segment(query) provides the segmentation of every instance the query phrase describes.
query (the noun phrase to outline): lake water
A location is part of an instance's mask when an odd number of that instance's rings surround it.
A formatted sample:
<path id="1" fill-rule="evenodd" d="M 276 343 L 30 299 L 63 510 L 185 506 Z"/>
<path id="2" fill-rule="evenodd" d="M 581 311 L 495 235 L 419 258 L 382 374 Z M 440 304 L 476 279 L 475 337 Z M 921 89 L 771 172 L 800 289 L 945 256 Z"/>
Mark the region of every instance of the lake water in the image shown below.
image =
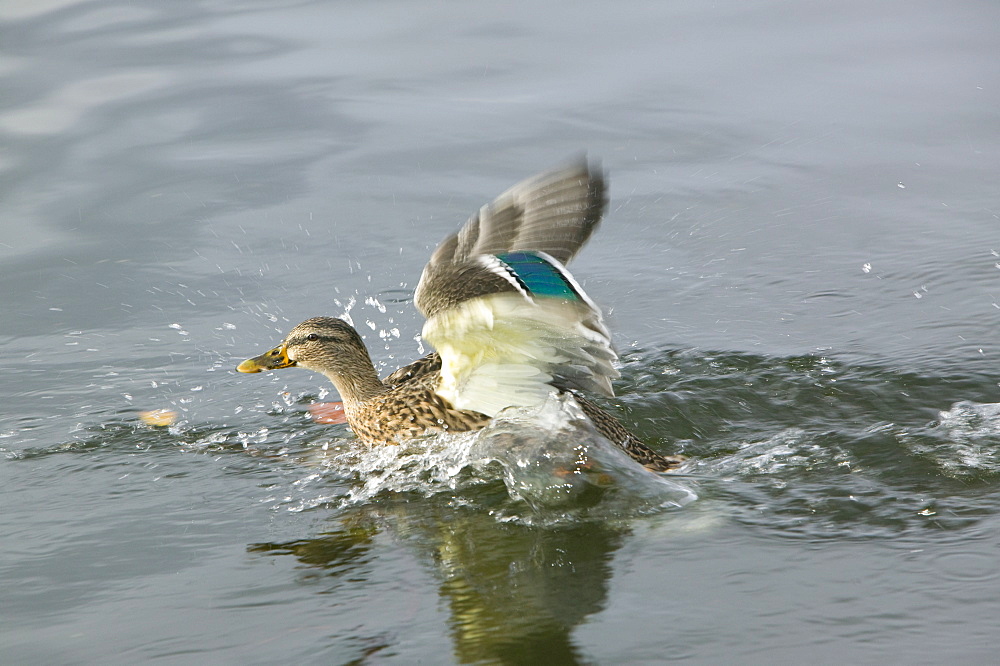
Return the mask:
<path id="1" fill-rule="evenodd" d="M 1000 6 L 989 2 L 760 2 L 476 3 L 7 0 L 0 8 L 0 349 L 3 372 L 0 419 L 0 660 L 4 663 L 601 663 L 990 663 L 1000 647 L 1000 63 Z M 425 353 L 410 295 L 433 246 L 509 185 L 585 151 L 609 171 L 612 202 L 603 226 L 572 269 L 605 311 L 623 360 L 613 409 L 657 450 L 690 456 L 682 474 L 665 480 L 621 466 L 605 487 L 566 497 L 521 493 L 501 466 L 466 467 L 456 445 L 420 451 L 366 451 L 343 427 L 310 422 L 308 404 L 337 397 L 322 377 L 303 371 L 238 376 L 234 364 L 269 347 L 299 320 L 322 314 L 351 316 L 386 372 Z M 143 426 L 139 412 L 172 409 L 181 418 L 170 428 Z"/>

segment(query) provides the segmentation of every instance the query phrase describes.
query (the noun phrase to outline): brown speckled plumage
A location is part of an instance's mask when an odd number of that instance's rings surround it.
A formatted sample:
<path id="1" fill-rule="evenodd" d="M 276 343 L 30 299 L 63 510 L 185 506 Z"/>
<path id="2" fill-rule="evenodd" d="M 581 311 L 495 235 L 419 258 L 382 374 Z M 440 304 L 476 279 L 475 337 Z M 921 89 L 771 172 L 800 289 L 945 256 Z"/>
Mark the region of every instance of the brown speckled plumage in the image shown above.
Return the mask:
<path id="1" fill-rule="evenodd" d="M 684 461 L 684 456 L 663 456 L 646 445 L 627 429 L 613 416 L 578 391 L 569 391 L 584 413 L 592 422 L 601 435 L 620 447 L 632 458 L 649 469 L 656 471 L 668 471 L 677 467 Z M 435 351 L 419 360 L 394 372 L 384 379 L 383 383 L 389 386 L 399 386 L 408 381 L 416 381 L 426 386 L 427 377 L 431 385 L 438 381 L 441 364 L 440 358 Z M 469 420 L 470 426 L 460 430 L 473 430 L 485 426 L 489 418 L 475 412 L 457 412 L 487 419 L 480 423 L 475 419 Z M 454 432 L 460 428 L 451 427 Z"/>
<path id="2" fill-rule="evenodd" d="M 437 431 L 461 432 L 480 429 L 490 422 L 490 417 L 473 411 L 455 409 L 433 391 L 440 379 L 439 372 L 435 371 L 388 385 L 387 391 L 364 402 L 345 403 L 345 414 L 352 429 L 360 439 L 372 444 L 395 443 Z"/>
<path id="3" fill-rule="evenodd" d="M 441 359 L 435 352 L 395 371 L 383 380 L 379 380 L 362 339 L 347 322 L 336 318 L 318 317 L 301 323 L 290 332 L 282 346 L 246 362 L 256 371 L 298 366 L 323 373 L 334 383 L 343 400 L 345 417 L 359 439 L 371 444 L 393 444 L 434 432 L 462 432 L 481 429 L 491 421 L 489 416 L 473 411 L 456 409 L 435 392 L 440 381 Z M 616 419 L 577 391 L 570 391 L 586 416 L 593 422 L 598 431 L 639 463 L 654 471 L 666 471 L 677 467 L 684 458 L 658 454 L 640 441 Z"/>
<path id="4" fill-rule="evenodd" d="M 482 428 L 491 418 L 474 411 L 456 409 L 434 392 L 440 380 L 440 360 L 435 353 L 398 370 L 383 380 L 379 380 L 364 343 L 354 328 L 344 320 L 327 317 L 317 317 L 305 321 L 293 328 L 281 346 L 241 364 L 240 369 L 246 373 L 295 366 L 311 369 L 328 377 L 341 395 L 347 421 L 357 436 L 364 441 L 373 444 L 396 443 L 435 431 L 460 432 Z"/>
<path id="5" fill-rule="evenodd" d="M 629 431 L 613 416 L 578 392 L 573 391 L 574 397 L 584 413 L 594 424 L 598 431 L 606 438 L 623 449 L 632 458 L 649 469 L 656 471 L 668 471 L 680 465 L 684 461 L 684 456 L 664 456 L 651 449 Z"/>
<path id="6" fill-rule="evenodd" d="M 599 225 L 607 200 L 603 173 L 584 161 L 521 183 L 475 214 L 459 232 L 442 241 L 425 268 L 415 295 L 416 306 L 426 317 L 437 319 L 469 302 L 505 294 L 524 299 L 529 309 L 535 306 L 535 297 L 548 298 L 529 290 L 526 283 L 499 270 L 495 255 L 513 251 L 543 253 L 542 262 L 554 261 L 553 276 L 568 275 L 562 265 L 571 260 Z M 443 386 L 442 360 L 436 351 L 380 380 L 362 340 L 354 328 L 344 320 L 318 316 L 294 327 L 280 346 L 238 365 L 242 373 L 298 366 L 320 372 L 331 380 L 342 397 L 346 420 L 359 439 L 372 444 L 396 443 L 438 431 L 459 432 L 482 429 L 492 417 L 471 409 L 458 409 L 448 400 L 493 413 L 525 393 L 496 394 L 497 407 L 489 408 L 470 402 L 462 392 L 455 393 L 454 376 L 448 389 Z M 576 302 L 579 319 L 557 325 L 557 338 L 576 341 L 555 343 L 574 361 L 570 366 L 539 357 L 540 386 L 570 393 L 600 433 L 650 470 L 665 471 L 679 466 L 682 457 L 660 455 L 641 442 L 614 417 L 576 390 L 592 386 L 612 396 L 610 380 L 619 376 L 610 362 L 616 358 L 598 309 L 580 292 Z M 583 351 L 567 346 L 585 339 Z M 494 337 L 486 345 L 491 348 L 501 339 Z M 472 371 L 466 366 L 460 366 L 462 372 Z"/>

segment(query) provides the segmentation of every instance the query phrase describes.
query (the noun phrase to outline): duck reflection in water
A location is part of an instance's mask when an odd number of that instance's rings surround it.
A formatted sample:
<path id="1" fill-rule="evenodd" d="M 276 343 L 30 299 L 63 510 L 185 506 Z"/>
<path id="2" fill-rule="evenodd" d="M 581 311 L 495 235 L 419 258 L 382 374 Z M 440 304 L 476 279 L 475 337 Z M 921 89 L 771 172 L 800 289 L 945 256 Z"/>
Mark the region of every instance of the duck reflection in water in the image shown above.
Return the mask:
<path id="1" fill-rule="evenodd" d="M 364 577 L 366 568 L 373 566 L 373 541 L 379 532 L 387 528 L 414 546 L 425 562 L 432 564 L 440 580 L 439 595 L 448 605 L 455 660 L 461 663 L 576 663 L 585 661 L 570 636 L 586 617 L 604 609 L 612 557 L 629 533 L 626 528 L 599 522 L 538 527 L 515 522 L 498 522 L 494 516 L 479 510 L 457 508 L 446 498 L 412 502 L 401 498 L 390 505 L 363 505 L 342 516 L 340 528 L 312 538 L 281 543 L 253 544 L 250 552 L 293 556 L 310 569 L 324 571 L 335 579 Z"/>

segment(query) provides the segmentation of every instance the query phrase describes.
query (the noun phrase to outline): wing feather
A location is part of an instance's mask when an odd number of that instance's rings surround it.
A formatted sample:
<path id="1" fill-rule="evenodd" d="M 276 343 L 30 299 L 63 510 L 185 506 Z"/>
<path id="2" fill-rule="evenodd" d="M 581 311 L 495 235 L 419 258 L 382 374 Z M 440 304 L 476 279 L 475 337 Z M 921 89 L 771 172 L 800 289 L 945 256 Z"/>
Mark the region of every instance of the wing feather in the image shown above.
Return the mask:
<path id="1" fill-rule="evenodd" d="M 416 307 L 427 317 L 422 336 L 439 352 L 441 380 L 437 393 L 457 408 L 476 411 L 492 416 L 509 406 L 532 406 L 541 403 L 553 389 L 576 389 L 613 396 L 611 382 L 620 375 L 613 365 L 617 360 L 600 312 L 565 267 L 588 240 L 601 220 L 607 201 L 605 177 L 598 166 L 583 159 L 519 183 L 486 206 L 438 246 L 424 270 L 415 294 Z"/>
<path id="2" fill-rule="evenodd" d="M 599 331 L 593 325 L 594 312 L 584 303 L 549 298 L 530 300 L 518 294 L 495 294 L 470 301 L 440 313 L 426 322 L 422 336 L 438 350 L 442 361 L 440 386 L 436 392 L 460 409 L 469 409 L 492 416 L 505 407 L 538 405 L 555 388 L 571 388 L 613 396 L 611 381 L 620 376 L 613 363 L 618 359 L 602 324 Z"/>
<path id="3" fill-rule="evenodd" d="M 433 253 L 423 272 L 415 294 L 415 304 L 425 317 L 431 317 L 439 311 L 453 306 L 464 299 L 509 290 L 509 285 L 478 269 L 477 257 L 517 251 L 544 252 L 565 265 L 577 254 L 599 225 L 607 203 L 606 181 L 600 166 L 581 159 L 567 166 L 549 171 L 516 185 L 482 208 L 456 233 L 443 240 Z"/>

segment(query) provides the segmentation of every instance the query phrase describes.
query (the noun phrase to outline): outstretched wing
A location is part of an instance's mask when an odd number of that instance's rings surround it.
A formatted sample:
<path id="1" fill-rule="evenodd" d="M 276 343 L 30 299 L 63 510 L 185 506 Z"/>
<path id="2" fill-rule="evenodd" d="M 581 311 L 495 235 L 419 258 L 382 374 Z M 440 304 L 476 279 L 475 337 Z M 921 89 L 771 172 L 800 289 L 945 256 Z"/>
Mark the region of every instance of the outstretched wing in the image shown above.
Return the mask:
<path id="1" fill-rule="evenodd" d="M 518 251 L 543 252 L 565 266 L 578 253 L 599 224 L 607 203 L 606 183 L 599 166 L 583 159 L 565 167 L 546 172 L 516 185 L 482 208 L 456 233 L 442 241 L 432 255 L 423 272 L 415 294 L 415 305 L 426 318 L 466 300 L 487 294 L 511 290 L 509 282 L 501 276 L 484 274 L 478 257 Z"/>
<path id="2" fill-rule="evenodd" d="M 439 351 L 441 359 L 441 384 L 437 392 L 458 408 L 494 415 L 507 406 L 532 406 L 544 400 L 553 387 L 578 389 L 612 395 L 611 381 L 619 376 L 612 363 L 617 359 L 599 310 L 563 265 L 576 254 L 598 225 L 607 200 L 604 179 L 599 170 L 583 162 L 541 175 L 514 187 L 482 210 L 439 246 L 425 269 L 417 289 L 416 306 L 428 317 L 422 336 Z"/>

